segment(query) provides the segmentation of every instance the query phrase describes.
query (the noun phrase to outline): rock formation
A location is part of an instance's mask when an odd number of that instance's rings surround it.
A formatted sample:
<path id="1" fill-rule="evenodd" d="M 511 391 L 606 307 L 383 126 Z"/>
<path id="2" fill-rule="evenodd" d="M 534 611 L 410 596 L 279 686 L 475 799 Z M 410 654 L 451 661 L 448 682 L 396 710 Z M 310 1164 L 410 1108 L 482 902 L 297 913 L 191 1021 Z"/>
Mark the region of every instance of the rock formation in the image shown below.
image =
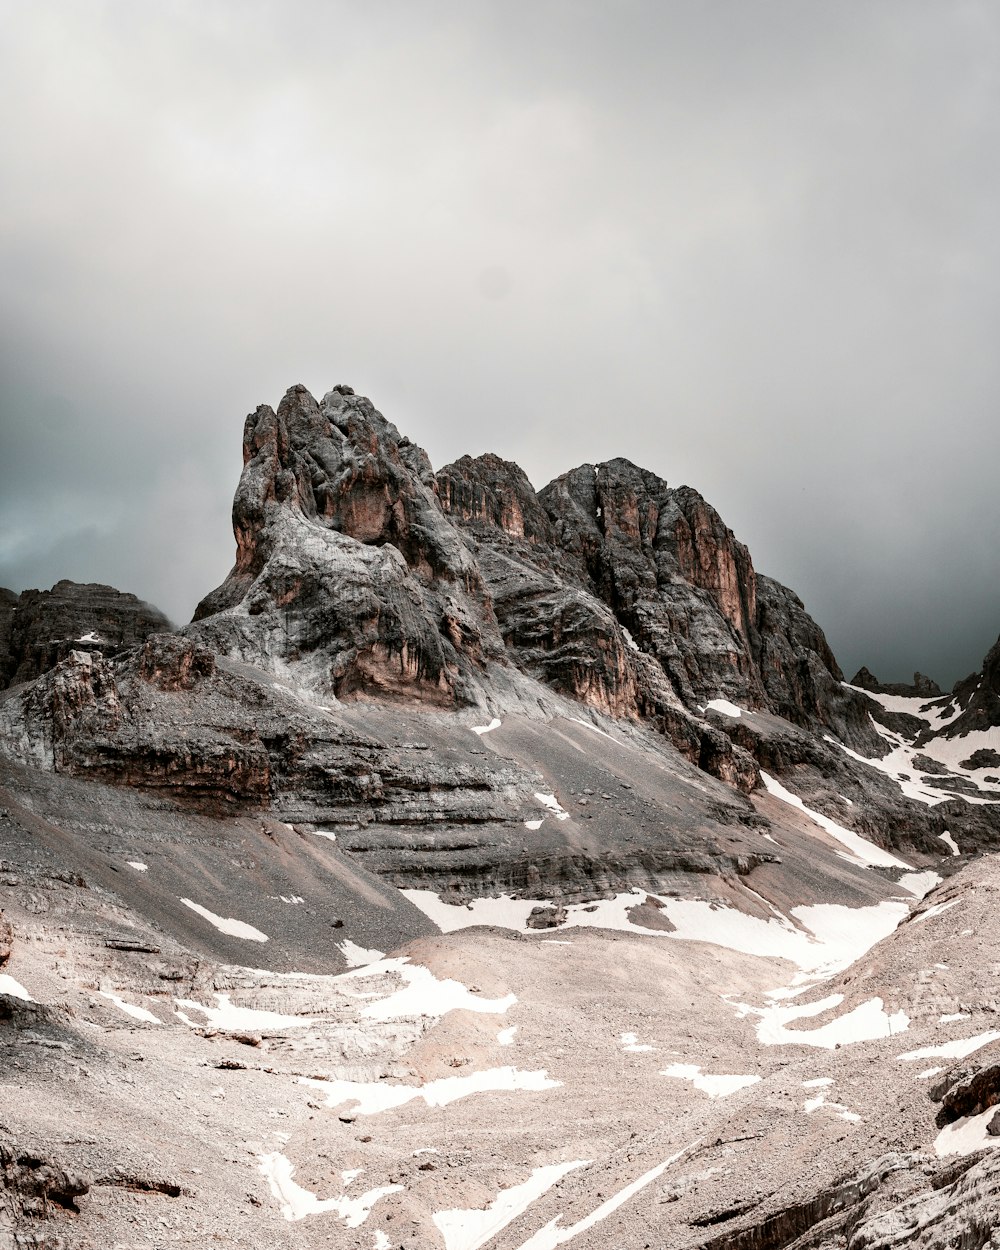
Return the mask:
<path id="1" fill-rule="evenodd" d="M 227 581 L 198 604 L 193 632 L 221 652 L 266 665 L 286 663 L 315 688 L 344 698 L 357 691 L 420 699 L 443 707 L 470 701 L 466 678 L 501 648 L 487 598 L 473 560 L 437 507 L 428 457 L 349 387 L 335 387 L 319 403 L 300 385 L 288 391 L 276 413 L 264 405 L 248 416 L 244 436 L 244 469 L 232 509 L 238 555 Z"/>
<path id="2" fill-rule="evenodd" d="M 0 689 L 31 680 L 52 668 L 73 650 L 112 655 L 141 643 L 149 634 L 171 629 L 170 623 L 160 611 L 130 594 L 100 584 L 79 584 L 63 579 L 50 590 L 27 590 L 18 595 L 0 587 Z"/>
<path id="3" fill-rule="evenodd" d="M 263 1249 L 458 1246 L 650 1245 L 676 1250 L 993 1249 L 1000 1182 L 1000 1036 L 991 936 L 1000 875 L 1000 646 L 949 696 L 917 673 L 913 686 L 883 686 L 865 669 L 847 685 L 820 629 L 793 592 L 755 570 L 750 554 L 702 496 L 622 459 L 572 469 L 537 493 L 519 467 L 494 455 L 461 458 L 434 474 L 425 454 L 347 386 L 316 400 L 301 386 L 246 419 L 233 571 L 180 631 L 130 595 L 62 582 L 50 592 L 0 593 L 0 1056 L 5 1088 L 0 1144 L 0 1243 L 15 1247 L 252 1244 Z"/>

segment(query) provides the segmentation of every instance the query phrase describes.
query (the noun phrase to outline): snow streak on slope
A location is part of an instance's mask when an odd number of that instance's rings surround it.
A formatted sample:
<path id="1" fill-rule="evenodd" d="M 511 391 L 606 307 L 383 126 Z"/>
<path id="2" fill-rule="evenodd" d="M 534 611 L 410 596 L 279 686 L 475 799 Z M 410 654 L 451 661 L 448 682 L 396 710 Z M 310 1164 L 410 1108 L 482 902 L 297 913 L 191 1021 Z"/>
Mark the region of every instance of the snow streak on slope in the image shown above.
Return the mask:
<path id="1" fill-rule="evenodd" d="M 233 918 L 224 918 L 187 898 L 180 898 L 181 903 L 201 916 L 220 931 L 228 935 L 259 942 L 265 942 L 269 940 L 268 936 L 251 925 Z"/>
<path id="2" fill-rule="evenodd" d="M 855 862 L 868 866 L 900 867 L 908 870 L 911 865 L 865 839 L 858 834 L 843 827 L 824 815 L 807 807 L 799 797 L 793 794 L 762 769 L 760 776 L 768 793 L 801 811 L 850 851 Z"/>
<path id="3" fill-rule="evenodd" d="M 527 1181 L 503 1190 L 486 1209 L 455 1209 L 435 1213 L 432 1219 L 444 1237 L 446 1250 L 478 1250 L 523 1212 L 534 1201 L 570 1171 L 589 1164 L 591 1160 L 577 1160 L 571 1162 L 535 1168 Z"/>
<path id="4" fill-rule="evenodd" d="M 587 1216 L 568 1228 L 560 1228 L 561 1216 L 557 1217 L 521 1245 L 520 1250 L 550 1250 L 573 1239 L 606 1218 L 636 1194 L 655 1180 L 669 1167 L 699 1142 L 695 1141 L 662 1162 L 613 1195 Z"/>
<path id="5" fill-rule="evenodd" d="M 416 1099 L 424 1101 L 428 1107 L 440 1107 L 474 1094 L 501 1091 L 537 1091 L 558 1087 L 561 1082 L 549 1079 L 545 1071 L 523 1071 L 509 1066 L 470 1073 L 469 1076 L 440 1078 L 420 1086 L 392 1085 L 382 1081 L 361 1082 L 346 1080 L 327 1081 L 313 1078 L 299 1077 L 298 1082 L 326 1093 L 326 1106 L 337 1107 L 345 1103 L 353 1104 L 351 1111 L 357 1115 L 373 1115 L 396 1108 Z"/>

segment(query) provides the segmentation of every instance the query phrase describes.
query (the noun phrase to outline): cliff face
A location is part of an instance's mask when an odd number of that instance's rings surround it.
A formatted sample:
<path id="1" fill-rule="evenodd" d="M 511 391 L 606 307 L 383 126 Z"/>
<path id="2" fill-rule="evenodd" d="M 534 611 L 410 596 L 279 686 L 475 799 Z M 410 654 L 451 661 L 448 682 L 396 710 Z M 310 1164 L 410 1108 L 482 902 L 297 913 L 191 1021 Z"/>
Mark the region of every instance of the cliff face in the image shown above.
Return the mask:
<path id="1" fill-rule="evenodd" d="M 433 476 L 426 456 L 349 387 L 336 387 L 318 403 L 301 385 L 289 390 L 276 412 L 263 405 L 247 418 L 244 436 L 244 469 L 234 502 L 233 520 L 237 546 L 236 563 L 226 582 L 198 605 L 192 632 L 218 650 L 264 665 L 288 662 L 319 689 L 343 697 L 357 691 L 421 700 L 444 706 L 469 701 L 465 678 L 502 650 L 492 612 L 474 561 L 441 513 L 433 493 Z"/>
<path id="2" fill-rule="evenodd" d="M 27 590 L 18 596 L 11 591 L 0 589 L 0 689 L 31 680 L 55 666 L 73 650 L 114 654 L 139 644 L 152 633 L 171 629 L 170 623 L 160 611 L 135 596 L 101 584 L 80 584 L 63 579 L 50 590 Z"/>
<path id="3" fill-rule="evenodd" d="M 200 603 L 191 632 L 214 649 L 263 664 L 290 663 L 307 682 L 340 696 L 363 693 L 418 699 L 445 706 L 475 700 L 490 663 L 511 664 L 553 688 L 613 716 L 646 717 L 661 725 L 691 758 L 701 753 L 703 732 L 690 723 L 710 700 L 721 698 L 849 732 L 869 746 L 863 715 L 845 715 L 840 672 L 820 630 L 790 592 L 757 576 L 749 553 L 701 496 L 621 459 L 574 469 L 536 494 L 521 468 L 495 456 L 465 457 L 434 475 L 426 455 L 349 387 L 337 387 L 317 403 L 304 387 L 294 387 L 275 411 L 263 406 L 248 417 L 244 437 L 244 470 L 234 503 L 235 567 L 225 583 Z"/>
<path id="4" fill-rule="evenodd" d="M 696 490 L 669 487 L 665 481 L 623 459 L 573 469 L 535 495 L 521 469 L 490 455 L 460 460 L 437 473 L 438 498 L 445 513 L 462 528 L 488 588 L 505 645 L 515 663 L 540 680 L 611 715 L 640 717 L 658 725 L 689 758 L 714 759 L 724 747 L 706 740 L 704 726 L 696 723 L 708 702 L 722 698 L 746 708 L 770 710 L 802 726 L 832 730 L 854 747 L 879 755 L 883 749 L 868 720 L 866 701 L 842 686 L 842 674 L 821 631 L 792 591 L 756 573 L 749 552 Z"/>

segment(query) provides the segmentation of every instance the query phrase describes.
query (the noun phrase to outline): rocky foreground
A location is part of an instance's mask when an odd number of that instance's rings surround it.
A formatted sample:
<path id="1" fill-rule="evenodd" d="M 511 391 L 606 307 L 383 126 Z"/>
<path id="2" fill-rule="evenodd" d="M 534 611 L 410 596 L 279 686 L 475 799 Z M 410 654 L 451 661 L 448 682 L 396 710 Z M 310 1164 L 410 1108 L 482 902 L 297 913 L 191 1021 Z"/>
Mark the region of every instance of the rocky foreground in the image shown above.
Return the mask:
<path id="1" fill-rule="evenodd" d="M 0 599 L 0 1038 L 2 1071 L 0 1247 L 213 1245 L 543 1250 L 553 1247 L 1000 1247 L 1000 996 L 994 942 L 1000 835 L 1000 645 L 949 694 L 918 674 L 912 687 L 884 686 L 865 669 L 847 684 L 822 634 L 793 593 L 755 570 L 749 553 L 700 495 L 621 460 L 575 469 L 536 493 L 518 467 L 489 454 L 433 471 L 425 454 L 347 386 L 316 401 L 301 386 L 247 418 L 233 573 L 176 632 L 156 610 L 110 588 L 71 584 Z"/>

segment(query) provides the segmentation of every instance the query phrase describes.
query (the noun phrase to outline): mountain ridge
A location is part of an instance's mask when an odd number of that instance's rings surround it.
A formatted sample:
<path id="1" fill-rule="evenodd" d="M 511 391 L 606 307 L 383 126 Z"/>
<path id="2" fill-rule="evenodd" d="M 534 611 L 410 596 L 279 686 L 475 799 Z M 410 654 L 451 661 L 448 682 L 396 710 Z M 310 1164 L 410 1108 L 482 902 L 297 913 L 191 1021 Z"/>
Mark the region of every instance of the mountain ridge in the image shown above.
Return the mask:
<path id="1" fill-rule="evenodd" d="M 796 594 L 755 570 L 750 553 L 702 497 L 622 458 L 570 470 L 536 492 L 519 466 L 490 453 L 433 469 L 425 453 L 346 385 L 316 400 L 300 385 L 247 416 L 234 510 L 235 566 L 182 628 L 111 588 L 60 583 L 50 594 L 0 595 L 0 661 L 14 677 L 0 697 L 0 1041 L 14 1074 L 0 1137 L 1 1233 L 17 1246 L 133 1244 L 243 1244 L 271 1247 L 540 1250 L 570 1238 L 579 1246 L 659 1244 L 667 1250 L 890 1250 L 899 1245 L 987 1247 L 1000 1176 L 986 1123 L 1000 1098 L 991 924 L 1000 838 L 1000 643 L 977 674 L 945 694 L 926 679 L 885 686 L 864 669 L 850 683 Z"/>

